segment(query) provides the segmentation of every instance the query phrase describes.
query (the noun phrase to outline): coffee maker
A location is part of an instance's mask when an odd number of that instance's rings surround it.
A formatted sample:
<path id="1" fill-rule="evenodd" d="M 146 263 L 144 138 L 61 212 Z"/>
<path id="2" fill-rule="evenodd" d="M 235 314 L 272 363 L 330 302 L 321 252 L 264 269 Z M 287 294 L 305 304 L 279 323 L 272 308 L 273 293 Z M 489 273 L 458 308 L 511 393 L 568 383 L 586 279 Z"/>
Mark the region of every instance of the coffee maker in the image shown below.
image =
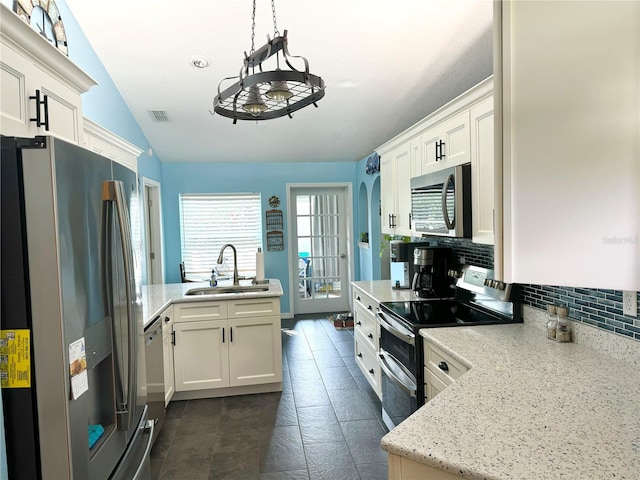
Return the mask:
<path id="1" fill-rule="evenodd" d="M 409 289 L 412 285 L 412 280 L 416 269 L 413 262 L 414 250 L 419 247 L 428 246 L 429 242 L 404 242 L 401 240 L 392 240 L 390 243 L 390 273 L 393 289 Z"/>
<path id="2" fill-rule="evenodd" d="M 454 295 L 450 287 L 448 272 L 452 257 L 452 252 L 450 248 L 444 247 L 421 247 L 414 250 L 414 262 L 415 270 L 412 282 L 412 289 L 418 297 L 425 298 L 448 298 Z"/>

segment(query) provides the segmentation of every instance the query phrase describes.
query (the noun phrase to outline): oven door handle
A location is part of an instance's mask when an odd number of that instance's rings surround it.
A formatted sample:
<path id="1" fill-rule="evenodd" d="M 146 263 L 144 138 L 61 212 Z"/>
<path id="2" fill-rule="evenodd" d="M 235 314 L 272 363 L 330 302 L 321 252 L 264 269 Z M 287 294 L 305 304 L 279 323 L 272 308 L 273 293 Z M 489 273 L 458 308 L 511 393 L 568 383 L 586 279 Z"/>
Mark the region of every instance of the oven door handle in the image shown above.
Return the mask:
<path id="1" fill-rule="evenodd" d="M 417 398 L 417 387 L 413 384 L 408 384 L 402 381 L 402 379 L 394 373 L 392 368 L 389 363 L 389 361 L 394 362 L 392 357 L 387 353 L 381 350 L 378 354 L 378 362 L 381 369 L 388 378 L 395 384 L 404 392 L 408 395 L 413 398 Z M 389 360 L 388 357 L 391 357 Z"/>
<path id="2" fill-rule="evenodd" d="M 392 325 L 386 318 L 382 312 L 378 311 L 377 315 L 379 319 L 380 326 L 393 335 L 402 341 L 411 345 L 415 347 L 415 335 L 411 333 L 405 333 L 400 330 Z"/>

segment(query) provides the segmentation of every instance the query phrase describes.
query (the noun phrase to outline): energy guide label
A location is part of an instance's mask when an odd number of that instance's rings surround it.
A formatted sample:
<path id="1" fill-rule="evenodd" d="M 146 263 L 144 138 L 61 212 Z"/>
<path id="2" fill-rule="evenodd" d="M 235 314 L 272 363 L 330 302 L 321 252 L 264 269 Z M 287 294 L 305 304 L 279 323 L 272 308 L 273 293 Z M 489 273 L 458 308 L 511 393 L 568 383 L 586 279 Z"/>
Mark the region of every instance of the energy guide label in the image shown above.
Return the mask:
<path id="1" fill-rule="evenodd" d="M 30 388 L 31 384 L 30 379 L 31 362 L 30 349 L 30 330 L 26 329 L 20 329 L 18 330 L 0 330 L 0 386 L 3 388 Z"/>

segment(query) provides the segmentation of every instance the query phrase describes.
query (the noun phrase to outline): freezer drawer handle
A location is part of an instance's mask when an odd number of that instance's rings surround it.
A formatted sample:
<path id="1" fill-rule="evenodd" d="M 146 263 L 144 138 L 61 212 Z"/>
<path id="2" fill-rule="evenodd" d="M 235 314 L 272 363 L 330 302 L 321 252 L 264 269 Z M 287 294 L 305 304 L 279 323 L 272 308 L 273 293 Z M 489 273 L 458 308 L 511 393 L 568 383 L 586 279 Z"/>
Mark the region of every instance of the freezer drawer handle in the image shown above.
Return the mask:
<path id="1" fill-rule="evenodd" d="M 379 321 L 380 326 L 386 330 L 397 338 L 411 345 L 415 345 L 415 335 L 412 333 L 406 333 L 395 327 L 386 318 L 382 312 L 378 311 L 377 314 Z"/>
<path id="2" fill-rule="evenodd" d="M 144 426 L 139 429 L 144 432 L 149 431 L 149 437 L 143 458 L 143 461 L 139 465 L 133 477 L 133 480 L 137 480 L 141 478 L 141 474 L 143 469 L 145 465 L 145 458 L 149 457 L 152 444 L 153 435 L 155 427 L 155 421 L 156 420 L 152 419 L 145 422 Z"/>

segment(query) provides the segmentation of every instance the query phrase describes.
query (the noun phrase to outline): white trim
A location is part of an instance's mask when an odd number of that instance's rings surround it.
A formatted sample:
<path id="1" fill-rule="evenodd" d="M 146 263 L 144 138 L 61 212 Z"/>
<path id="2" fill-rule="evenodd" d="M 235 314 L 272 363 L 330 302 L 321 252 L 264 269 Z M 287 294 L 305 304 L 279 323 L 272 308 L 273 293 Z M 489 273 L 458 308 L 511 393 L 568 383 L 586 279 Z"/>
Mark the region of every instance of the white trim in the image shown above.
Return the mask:
<path id="1" fill-rule="evenodd" d="M 494 90 L 493 85 L 493 76 L 491 76 L 460 95 L 429 115 L 374 150 L 380 155 L 388 153 L 400 145 L 408 141 L 413 137 L 421 133 L 428 128 L 448 118 L 453 116 L 463 110 L 469 109 L 474 104 L 493 94 Z"/>
<path id="2" fill-rule="evenodd" d="M 131 143 L 84 116 L 83 121 L 84 125 L 83 126 L 85 131 L 102 140 L 137 158 L 142 154 L 143 150 L 137 146 Z"/>
<path id="3" fill-rule="evenodd" d="M 164 255 L 164 244 L 162 232 L 163 232 L 161 194 L 161 184 L 154 180 L 146 177 L 142 177 L 142 191 L 143 206 L 142 210 L 144 230 L 145 234 L 144 250 L 147 279 L 147 284 L 158 283 L 164 283 L 165 276 Z M 154 279 L 149 278 L 149 251 L 148 253 L 149 240 L 147 237 L 147 228 L 149 220 L 147 213 L 147 206 L 148 202 L 146 186 L 153 188 L 156 192 L 154 199 L 157 204 L 157 222 L 155 231 L 158 235 L 155 239 L 159 245 L 159 252 L 156 252 L 156 266 L 159 266 L 159 275 L 157 272 Z"/>
<path id="4" fill-rule="evenodd" d="M 313 189 L 330 188 L 340 189 L 344 191 L 345 197 L 345 222 L 347 229 L 347 238 L 346 240 L 348 253 L 347 284 L 348 287 L 344 295 L 348 295 L 349 288 L 354 276 L 354 242 L 353 187 L 352 182 L 330 182 L 328 183 L 286 183 L 286 190 L 287 220 L 287 237 L 289 296 L 289 311 L 291 316 L 295 315 L 294 300 L 294 296 L 298 290 L 293 288 L 298 284 L 293 284 L 293 272 L 297 270 L 297 265 L 294 265 L 292 251 L 294 243 L 292 236 L 292 226 L 291 190 L 299 188 L 309 188 Z M 350 295 L 347 300 L 350 306 Z"/>
<path id="5" fill-rule="evenodd" d="M 0 4 L 0 20 L 1 24 L 0 33 L 3 44 L 9 46 L 20 54 L 35 61 L 51 76 L 74 88 L 79 93 L 83 93 L 89 90 L 92 86 L 97 85 L 96 81 L 77 66 L 65 55 L 52 45 L 22 20 L 4 4 Z"/>

